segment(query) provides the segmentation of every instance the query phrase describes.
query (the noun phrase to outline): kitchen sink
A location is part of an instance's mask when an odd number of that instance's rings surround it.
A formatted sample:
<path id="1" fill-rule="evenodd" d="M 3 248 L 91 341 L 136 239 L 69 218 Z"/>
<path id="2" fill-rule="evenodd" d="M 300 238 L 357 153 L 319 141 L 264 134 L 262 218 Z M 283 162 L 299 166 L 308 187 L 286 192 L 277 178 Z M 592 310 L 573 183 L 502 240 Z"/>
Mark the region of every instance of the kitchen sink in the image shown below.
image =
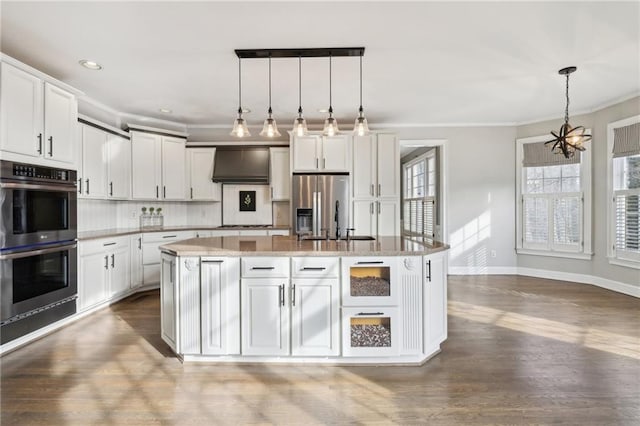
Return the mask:
<path id="1" fill-rule="evenodd" d="M 349 239 L 351 241 L 371 241 L 375 240 L 375 238 L 371 236 L 350 236 Z M 326 237 L 320 236 L 305 236 L 301 238 L 303 239 L 301 240 L 315 241 L 320 241 L 327 240 Z M 330 238 L 328 239 L 334 241 L 337 239 L 334 237 Z M 346 238 L 341 238 L 340 241 L 346 241 Z"/>

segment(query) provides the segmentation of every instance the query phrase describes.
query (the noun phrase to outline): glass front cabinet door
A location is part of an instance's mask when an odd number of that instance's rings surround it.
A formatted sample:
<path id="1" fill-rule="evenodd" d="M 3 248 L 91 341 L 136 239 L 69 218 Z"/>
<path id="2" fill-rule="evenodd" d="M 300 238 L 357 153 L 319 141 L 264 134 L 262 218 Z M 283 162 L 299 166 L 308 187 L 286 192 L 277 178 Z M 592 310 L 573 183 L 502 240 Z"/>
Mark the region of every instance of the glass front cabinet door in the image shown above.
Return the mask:
<path id="1" fill-rule="evenodd" d="M 399 317 L 397 308 L 392 307 L 376 308 L 350 308 L 342 307 L 342 316 L 343 356 L 393 356 L 399 353 L 400 340 L 399 325 Z"/>
<path id="2" fill-rule="evenodd" d="M 392 257 L 368 258 L 343 258 L 342 274 L 343 306 L 397 306 L 398 281 L 397 276 L 396 258 Z"/>

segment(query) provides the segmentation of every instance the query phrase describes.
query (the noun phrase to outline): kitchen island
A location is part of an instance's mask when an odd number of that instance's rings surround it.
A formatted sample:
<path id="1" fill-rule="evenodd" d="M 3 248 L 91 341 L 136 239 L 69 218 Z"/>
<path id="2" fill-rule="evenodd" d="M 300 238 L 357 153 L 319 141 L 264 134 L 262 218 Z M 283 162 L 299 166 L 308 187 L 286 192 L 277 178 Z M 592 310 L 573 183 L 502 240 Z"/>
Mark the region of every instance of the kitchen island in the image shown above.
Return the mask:
<path id="1" fill-rule="evenodd" d="M 191 239 L 161 246 L 161 318 L 162 338 L 180 358 L 186 361 L 241 362 L 283 362 L 349 364 L 421 364 L 440 351 L 440 345 L 447 337 L 446 245 L 432 240 L 417 240 L 400 237 L 381 237 L 372 241 L 299 240 L 288 236 L 262 236 L 258 237 L 218 237 Z"/>

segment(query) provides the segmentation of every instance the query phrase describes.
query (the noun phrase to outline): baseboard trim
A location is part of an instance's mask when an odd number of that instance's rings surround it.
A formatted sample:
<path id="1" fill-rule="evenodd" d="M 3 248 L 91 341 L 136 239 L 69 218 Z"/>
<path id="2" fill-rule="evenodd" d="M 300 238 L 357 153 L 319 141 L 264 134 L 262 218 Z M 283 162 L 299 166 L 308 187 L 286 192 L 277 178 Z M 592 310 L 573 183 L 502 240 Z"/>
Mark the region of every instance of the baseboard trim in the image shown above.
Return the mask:
<path id="1" fill-rule="evenodd" d="M 518 275 L 573 282 L 584 284 L 592 285 L 634 297 L 640 298 L 640 287 L 596 276 L 558 271 L 521 267 L 450 267 L 448 271 L 449 275 Z"/>

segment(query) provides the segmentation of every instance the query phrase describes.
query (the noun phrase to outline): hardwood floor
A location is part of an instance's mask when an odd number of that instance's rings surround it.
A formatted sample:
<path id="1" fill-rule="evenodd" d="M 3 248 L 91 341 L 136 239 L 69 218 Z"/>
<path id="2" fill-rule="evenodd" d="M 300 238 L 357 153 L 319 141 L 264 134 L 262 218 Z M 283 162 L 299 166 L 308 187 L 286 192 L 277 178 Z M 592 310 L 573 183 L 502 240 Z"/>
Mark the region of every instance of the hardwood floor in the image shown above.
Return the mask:
<path id="1" fill-rule="evenodd" d="M 439 354 L 421 367 L 338 367 L 320 366 L 180 364 L 159 337 L 159 295 L 157 291 L 136 295 L 1 358 L 1 425 L 215 424 L 563 424 L 586 425 L 640 424 L 640 300 L 591 286 L 516 276 L 453 276 L 449 278 L 449 337 Z"/>

